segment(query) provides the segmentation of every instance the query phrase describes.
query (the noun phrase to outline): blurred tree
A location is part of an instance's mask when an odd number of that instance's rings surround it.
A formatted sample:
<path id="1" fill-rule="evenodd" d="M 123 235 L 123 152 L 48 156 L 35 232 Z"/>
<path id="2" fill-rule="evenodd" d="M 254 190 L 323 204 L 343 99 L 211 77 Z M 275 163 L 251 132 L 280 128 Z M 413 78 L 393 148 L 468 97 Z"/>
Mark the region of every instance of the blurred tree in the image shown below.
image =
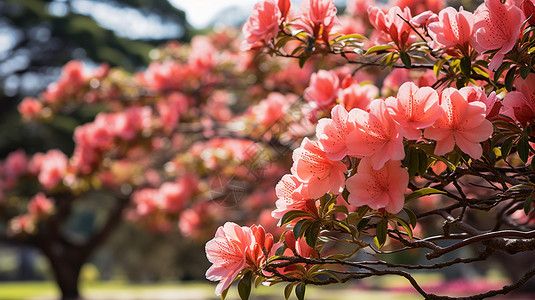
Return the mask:
<path id="1" fill-rule="evenodd" d="M 8 0 L 0 2 L 0 115 L 4 116 L 11 113 L 17 103 L 23 96 L 34 95 L 43 90 L 45 86 L 59 75 L 60 66 L 73 59 L 83 60 L 87 62 L 106 62 L 113 66 L 120 66 L 130 71 L 147 64 L 149 50 L 169 39 L 188 41 L 192 35 L 192 28 L 187 24 L 184 13 L 173 6 L 166 0 Z M 0 146 L 0 151 L 7 151 Z"/>

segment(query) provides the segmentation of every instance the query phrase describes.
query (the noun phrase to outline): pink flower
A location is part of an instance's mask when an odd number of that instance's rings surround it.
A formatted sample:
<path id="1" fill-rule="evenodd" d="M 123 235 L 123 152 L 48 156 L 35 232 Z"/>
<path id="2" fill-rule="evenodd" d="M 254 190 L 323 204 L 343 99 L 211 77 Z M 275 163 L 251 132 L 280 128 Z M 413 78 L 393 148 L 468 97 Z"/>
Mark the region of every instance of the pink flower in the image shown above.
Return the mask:
<path id="1" fill-rule="evenodd" d="M 183 88 L 185 80 L 190 74 L 190 69 L 176 61 L 166 61 L 164 62 L 152 62 L 144 73 L 140 75 L 140 79 L 145 85 L 154 90 L 161 92 L 169 90 L 179 90 Z"/>
<path id="2" fill-rule="evenodd" d="M 404 69 L 398 68 L 389 73 L 384 80 L 381 92 L 383 96 L 391 96 L 396 95 L 398 91 L 400 86 L 404 83 L 409 81 L 415 83 L 419 87 L 428 86 L 432 86 L 437 80 L 436 76 L 432 70 L 421 71 Z"/>
<path id="3" fill-rule="evenodd" d="M 433 40 L 431 44 L 431 48 L 456 48 L 461 50 L 466 55 L 468 55 L 469 40 L 473 32 L 475 18 L 473 14 L 460 8 L 458 12 L 453 7 L 448 7 L 439 12 L 439 20 L 428 25 L 429 34 Z"/>
<path id="4" fill-rule="evenodd" d="M 310 140 L 305 138 L 300 147 L 294 150 L 292 157 L 294 162 L 291 170 L 293 175 L 300 181 L 306 184 L 308 195 L 312 198 L 317 198 L 329 192 L 336 194 L 342 192 L 345 179 L 345 172 L 348 170 L 342 162 L 330 160 L 316 142 Z"/>
<path id="5" fill-rule="evenodd" d="M 359 108 L 363 110 L 368 110 L 371 103 L 378 96 L 379 92 L 378 88 L 375 85 L 367 84 L 362 85 L 355 83 L 339 91 L 339 98 L 341 103 L 345 108 L 346 110 L 350 110 L 354 108 Z"/>
<path id="6" fill-rule="evenodd" d="M 516 91 L 509 92 L 505 97 L 503 103 L 503 114 L 512 118 L 518 121 L 525 126 L 527 124 L 533 124 L 535 119 L 535 74 L 530 73 L 526 79 L 518 78 L 516 82 Z"/>
<path id="7" fill-rule="evenodd" d="M 36 221 L 33 215 L 27 214 L 19 215 L 9 220 L 7 227 L 7 236 L 13 236 L 21 234 L 33 234 L 36 229 Z"/>
<path id="8" fill-rule="evenodd" d="M 188 101 L 187 97 L 183 93 L 175 92 L 168 95 L 165 100 L 157 102 L 157 107 L 158 113 L 160 117 L 159 119 L 161 122 L 164 129 L 168 132 L 170 132 L 175 129 L 178 124 L 179 118 L 188 108 Z M 130 137 L 133 133 L 129 132 L 127 136 Z"/>
<path id="9" fill-rule="evenodd" d="M 177 182 L 167 182 L 162 184 L 159 189 L 159 193 L 162 198 L 164 209 L 168 212 L 173 213 L 177 213 L 181 212 L 183 208 L 185 203 L 189 200 L 193 193 L 195 189 L 196 185 L 195 179 L 188 178 L 185 176 L 180 178 Z"/>
<path id="10" fill-rule="evenodd" d="M 63 180 L 67 172 L 68 160 L 67 156 L 59 150 L 50 150 L 40 158 L 40 169 L 38 177 L 39 182 L 44 188 L 49 189 L 54 187 Z"/>
<path id="11" fill-rule="evenodd" d="M 273 218 L 280 219 L 288 212 L 294 210 L 298 210 L 307 211 L 307 200 L 310 198 L 307 193 L 303 183 L 298 180 L 294 175 L 286 174 L 282 178 L 277 184 L 275 189 L 278 200 L 276 202 L 276 208 L 271 214 Z"/>
<path id="12" fill-rule="evenodd" d="M 517 41 L 521 31 L 522 24 L 525 20 L 522 10 L 516 6 L 509 0 L 502 4 L 500 0 L 486 0 L 484 4 L 476 10 L 475 16 L 474 33 L 470 41 L 471 45 L 480 53 L 492 50 L 498 49 L 491 62 L 488 67 L 493 71 L 497 70 L 504 58 L 505 54 L 512 50 Z"/>
<path id="13" fill-rule="evenodd" d="M 272 39 L 276 37 L 280 29 L 279 27 L 282 21 L 282 15 L 279 5 L 285 6 L 287 1 L 279 0 L 279 4 L 276 0 L 263 0 L 255 4 L 252 13 L 242 28 L 243 35 L 245 36 L 245 40 L 241 42 L 240 49 L 243 51 L 249 50 L 253 48 L 259 43 L 267 44 L 271 42 Z M 287 8 L 289 11 L 289 4 Z"/>
<path id="14" fill-rule="evenodd" d="M 520 7 L 522 10 L 527 20 L 528 18 L 528 23 L 531 25 L 535 25 L 535 18 L 533 17 L 535 13 L 535 6 L 532 1 L 533 0 L 522 0 Z"/>
<path id="15" fill-rule="evenodd" d="M 292 94 L 286 95 L 286 96 L 276 92 L 273 92 L 269 94 L 267 98 L 263 100 L 257 105 L 252 108 L 252 114 L 256 122 L 264 126 L 268 126 L 272 124 L 283 117 L 287 112 L 292 103 L 293 103 L 297 100 L 296 96 Z"/>
<path id="16" fill-rule="evenodd" d="M 211 240 L 207 242 L 205 249 L 208 260 L 213 264 L 206 272 L 206 279 L 213 281 L 220 281 L 216 288 L 215 295 L 220 296 L 224 290 L 226 290 L 237 276 L 246 266 L 246 257 L 248 249 L 252 246 L 255 240 L 253 233 L 249 227 L 241 227 L 232 222 L 228 222 L 218 228 L 215 237 Z"/>
<path id="17" fill-rule="evenodd" d="M 404 150 L 402 136 L 398 133 L 397 125 L 390 115 L 384 101 L 380 99 L 376 99 L 371 104 L 369 113 L 360 109 L 354 109 L 349 112 L 349 121 L 355 123 L 356 129 L 349 134 L 346 140 L 346 144 L 350 156 L 355 156 L 360 157 L 369 156 L 375 169 L 381 169 L 387 160 L 400 160 L 404 158 Z"/>
<path id="18" fill-rule="evenodd" d="M 348 122 L 349 113 L 340 105 L 336 105 L 331 112 L 331 118 L 326 118 L 320 119 L 316 128 L 316 134 L 320 147 L 324 150 L 327 157 L 332 160 L 342 160 L 347 154 L 348 150 L 346 144 L 347 136 L 356 128 L 353 122 Z"/>
<path id="19" fill-rule="evenodd" d="M 16 178 L 23 175 L 27 172 L 28 168 L 28 160 L 25 151 L 22 149 L 18 149 L 18 150 L 9 154 L 6 158 L 4 164 L 4 172 L 8 177 L 12 178 Z"/>
<path id="20" fill-rule="evenodd" d="M 486 118 L 486 107 L 485 103 L 478 101 L 469 102 L 466 96 L 468 90 L 459 91 L 454 88 L 447 88 L 442 92 L 440 102 L 443 113 L 433 126 L 424 130 L 424 137 L 437 141 L 435 152 L 436 155 L 443 155 L 453 150 L 455 143 L 464 152 L 470 155 L 472 158 L 477 159 L 482 156 L 482 149 L 480 142 L 484 141 L 492 135 L 493 130 L 493 126 Z"/>
<path id="21" fill-rule="evenodd" d="M 403 208 L 404 202 L 404 193 L 409 182 L 409 175 L 406 169 L 402 167 L 399 161 L 390 160 L 381 168 L 377 170 L 374 168 L 372 160 L 368 158 L 364 158 L 360 162 L 357 169 L 357 173 L 346 181 L 346 187 L 349 192 L 349 203 L 358 207 L 366 205 L 373 209 L 379 209 L 383 208 L 388 212 L 394 214 L 398 213 Z"/>
<path id="22" fill-rule="evenodd" d="M 373 0 L 348 0 L 347 3 L 346 12 L 353 16 L 368 17 L 365 15 L 368 8 L 369 7 L 375 5 L 375 1 Z"/>
<path id="23" fill-rule="evenodd" d="M 403 9 L 407 6 L 414 14 L 419 14 L 425 11 L 429 10 L 433 12 L 437 13 L 442 10 L 445 6 L 446 2 L 445 0 L 396 0 L 390 3 L 393 5 L 398 6 Z"/>
<path id="24" fill-rule="evenodd" d="M 135 205 L 136 209 L 136 213 L 140 216 L 146 216 L 159 210 L 164 207 L 164 200 L 157 189 L 146 188 L 136 191 L 132 196 L 132 200 Z"/>
<path id="25" fill-rule="evenodd" d="M 41 111 L 43 107 L 42 103 L 38 100 L 32 97 L 25 97 L 22 101 L 18 106 L 18 110 L 19 112 L 25 119 L 30 120 L 34 119 L 39 116 Z"/>
<path id="26" fill-rule="evenodd" d="M 305 0 L 301 2 L 300 10 L 302 14 L 298 20 L 293 25 L 298 30 L 303 30 L 311 35 L 318 40 L 323 40 L 327 45 L 329 42 L 329 35 L 334 26 L 339 25 L 339 21 L 336 15 L 337 11 L 333 0 Z"/>
<path id="27" fill-rule="evenodd" d="M 402 135 L 408 139 L 413 140 L 418 140 L 421 136 L 421 129 L 431 126 L 437 119 L 441 116 L 442 112 L 439 106 L 439 100 L 438 93 L 430 87 L 426 87 L 418 88 L 413 82 L 406 82 L 400 88 L 397 97 L 390 97 L 385 100 L 393 119 L 399 124 L 399 129 Z"/>
<path id="28" fill-rule="evenodd" d="M 191 51 L 188 57 L 188 63 L 191 67 L 193 72 L 200 76 L 209 72 L 217 63 L 217 59 L 216 55 L 217 51 L 209 37 L 199 35 L 192 38 L 190 45 L 191 45 Z"/>
<path id="29" fill-rule="evenodd" d="M 412 19 L 410 8 L 405 8 L 403 11 L 400 7 L 396 6 L 391 7 L 386 13 L 378 7 L 374 6 L 368 7 L 368 13 L 370 22 L 377 30 L 383 34 L 382 42 L 386 43 L 393 41 L 399 50 L 403 51 L 418 39 L 416 34 L 407 22 L 402 19 L 409 21 Z"/>
<path id="30" fill-rule="evenodd" d="M 140 106 L 131 106 L 124 112 L 118 113 L 112 116 L 114 119 L 109 121 L 108 126 L 113 125 L 110 129 L 114 135 L 126 140 L 130 140 L 134 138 L 139 132 L 152 126 L 152 108 L 148 106 L 138 107 Z M 177 102 L 184 101 L 183 98 L 177 99 L 179 98 L 173 99 L 173 95 L 170 101 Z M 182 104 L 176 104 L 174 109 L 183 109 L 178 107 Z"/>
<path id="31" fill-rule="evenodd" d="M 38 193 L 32 198 L 28 204 L 28 210 L 30 215 L 38 217 L 46 216 L 53 212 L 54 208 L 54 204 L 52 199 L 47 198 L 43 193 Z"/>
<path id="32" fill-rule="evenodd" d="M 316 102 L 320 107 L 327 107 L 332 104 L 333 104 L 338 94 L 339 84 L 340 86 L 340 81 L 336 73 L 332 71 L 321 70 L 316 73 L 312 74 L 309 87 L 306 88 L 304 92 L 304 98 L 308 101 L 312 102 Z"/>

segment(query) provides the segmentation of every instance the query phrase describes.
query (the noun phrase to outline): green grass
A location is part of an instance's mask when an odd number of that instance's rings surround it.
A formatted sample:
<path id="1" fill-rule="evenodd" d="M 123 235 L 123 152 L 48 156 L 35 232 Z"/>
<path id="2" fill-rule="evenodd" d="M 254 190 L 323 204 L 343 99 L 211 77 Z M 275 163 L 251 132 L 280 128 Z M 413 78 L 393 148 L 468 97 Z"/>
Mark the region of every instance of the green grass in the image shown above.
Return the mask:
<path id="1" fill-rule="evenodd" d="M 87 300 L 119 299 L 123 300 L 130 299 L 190 299 L 220 299 L 214 295 L 215 284 L 201 282 L 191 283 L 140 284 L 136 285 L 112 281 L 114 282 L 94 282 L 82 284 L 81 289 L 82 294 Z M 349 285 L 335 285 L 327 287 L 307 287 L 306 299 L 317 300 L 370 299 L 379 300 L 394 299 L 407 300 L 422 299 L 417 294 L 395 294 L 378 291 L 354 289 Z M 59 294 L 53 282 L 16 282 L 14 283 L 0 283 L 0 300 L 59 299 Z M 264 300 L 271 299 L 284 299 L 283 293 L 284 285 L 280 284 L 272 287 L 260 287 L 252 291 L 251 300 L 260 299 Z M 226 299 L 233 300 L 239 299 L 236 288 L 232 287 Z M 293 295 L 291 299 L 297 299 Z"/>

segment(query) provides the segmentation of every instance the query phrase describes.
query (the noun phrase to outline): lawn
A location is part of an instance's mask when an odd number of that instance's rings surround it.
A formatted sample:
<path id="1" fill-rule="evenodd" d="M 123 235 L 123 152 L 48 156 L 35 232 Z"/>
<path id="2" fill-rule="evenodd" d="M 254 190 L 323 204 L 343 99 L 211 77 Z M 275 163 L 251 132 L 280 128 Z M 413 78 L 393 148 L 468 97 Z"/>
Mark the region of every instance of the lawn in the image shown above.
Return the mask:
<path id="1" fill-rule="evenodd" d="M 214 285 L 207 283 L 182 283 L 147 285 L 135 285 L 117 282 L 97 282 L 82 284 L 82 293 L 87 300 L 99 300 L 103 299 L 110 300 L 120 299 L 157 300 L 170 299 L 183 300 L 220 299 L 214 295 Z M 370 299 L 378 300 L 385 299 L 398 299 L 402 300 L 421 299 L 418 295 L 409 292 L 397 293 L 355 289 L 349 288 L 347 284 L 342 288 L 334 286 L 326 288 L 307 287 L 306 299 L 314 300 Z M 17 282 L 15 283 L 0 283 L 0 300 L 25 300 L 32 299 L 49 300 L 58 298 L 58 292 L 53 282 Z M 252 292 L 251 300 L 284 299 L 283 292 L 284 285 L 269 287 L 260 287 Z M 239 299 L 236 291 L 233 287 L 227 298 L 232 300 Z"/>
<path id="2" fill-rule="evenodd" d="M 82 283 L 81 291 L 86 300 L 187 300 L 212 300 L 221 299 L 214 295 L 215 285 L 208 282 L 191 282 L 183 283 L 177 282 L 158 284 L 130 284 L 126 282 L 116 281 L 105 282 L 94 281 Z M 331 300 L 364 299 L 384 300 L 389 299 L 409 300 L 422 299 L 403 278 L 392 276 L 363 280 L 357 284 L 333 285 L 319 288 L 312 286 L 307 286 L 306 299 L 313 300 Z M 493 278 L 489 275 L 486 279 L 458 280 L 446 282 L 442 274 L 438 273 L 426 273 L 414 275 L 427 291 L 442 295 L 457 296 L 478 293 L 486 290 L 499 288 L 506 283 L 503 278 Z M 53 282 L 5 282 L 0 284 L 0 300 L 51 300 L 58 299 L 59 294 Z M 284 299 L 283 292 L 285 285 L 280 284 L 272 287 L 265 287 L 261 286 L 252 292 L 251 300 L 267 300 Z M 240 299 L 234 286 L 229 293 L 227 299 L 233 300 Z M 531 294 L 528 298 L 521 297 L 518 299 L 533 299 Z M 505 297 L 496 299 L 509 299 Z M 297 299 L 293 295 L 291 299 Z"/>

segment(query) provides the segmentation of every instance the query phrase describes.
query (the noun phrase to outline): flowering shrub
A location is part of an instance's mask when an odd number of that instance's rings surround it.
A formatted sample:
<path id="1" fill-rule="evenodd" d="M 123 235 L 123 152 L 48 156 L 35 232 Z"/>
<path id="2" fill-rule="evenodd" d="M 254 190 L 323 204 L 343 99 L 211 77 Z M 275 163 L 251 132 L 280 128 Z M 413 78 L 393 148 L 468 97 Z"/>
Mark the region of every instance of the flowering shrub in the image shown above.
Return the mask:
<path id="1" fill-rule="evenodd" d="M 406 278 L 419 294 L 429 299 L 452 299 L 425 291 L 411 274 L 411 270 L 437 269 L 484 260 L 499 252 L 511 254 L 533 251 L 535 243 L 532 200 L 535 195 L 535 170 L 533 162 L 535 136 L 532 132 L 535 115 L 533 94 L 535 39 L 533 20 L 534 5 L 531 0 L 517 1 L 487 0 L 473 12 L 445 6 L 443 1 L 424 1 L 430 5 L 419 5 L 421 1 L 396 1 L 386 8 L 369 1 L 351 0 L 346 15 L 337 17 L 333 0 L 304 0 L 299 8 L 288 7 L 288 1 L 260 0 L 243 29 L 248 48 L 282 57 L 294 57 L 302 67 L 311 62 L 317 63 L 319 70 L 312 75 L 303 96 L 308 102 L 301 105 L 311 123 L 316 124 L 316 138 L 304 138 L 301 145 L 293 151 L 293 165 L 276 186 L 276 208 L 272 213 L 284 230 L 281 241 L 261 264 L 244 264 L 248 257 L 246 250 L 237 251 L 220 241 L 223 231 L 238 225 L 227 223 L 207 245 L 207 254 L 214 266 L 221 266 L 227 256 L 233 256 L 232 276 L 216 277 L 206 273 L 209 280 L 222 280 L 216 293 L 224 295 L 230 279 L 238 282 L 238 290 L 242 299 L 248 299 L 253 282 L 267 284 L 286 283 L 285 298 L 294 290 L 299 300 L 304 298 L 306 285 L 324 285 L 377 276 L 396 275 Z M 429 264 L 402 264 L 380 260 L 360 261 L 354 257 L 359 252 L 386 254 L 416 250 L 425 249 Z M 519 287 L 535 275 L 535 269 L 525 269 L 514 283 L 473 296 L 478 299 L 506 293 Z M 480 252 L 474 256 L 434 261 L 448 253 L 478 244 Z M 250 250 L 251 240 L 249 235 L 234 244 Z M 266 6 L 275 17 L 265 20 L 267 12 Z M 477 222 L 482 214 L 486 222 Z"/>

